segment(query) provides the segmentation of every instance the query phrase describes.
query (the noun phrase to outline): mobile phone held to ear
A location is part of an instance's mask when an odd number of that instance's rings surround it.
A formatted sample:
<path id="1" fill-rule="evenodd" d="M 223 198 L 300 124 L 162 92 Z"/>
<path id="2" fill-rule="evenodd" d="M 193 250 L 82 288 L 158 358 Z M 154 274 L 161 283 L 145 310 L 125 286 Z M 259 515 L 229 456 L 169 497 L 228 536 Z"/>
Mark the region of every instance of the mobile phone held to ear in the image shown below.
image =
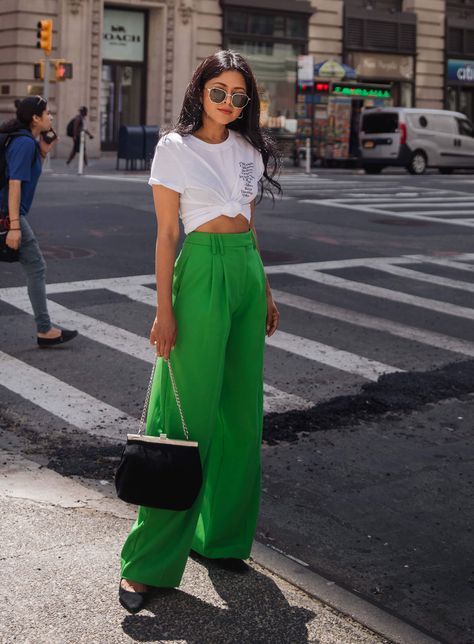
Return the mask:
<path id="1" fill-rule="evenodd" d="M 45 143 L 50 144 L 54 142 L 58 137 L 55 131 L 51 128 L 50 130 L 45 132 L 41 132 L 41 137 Z"/>

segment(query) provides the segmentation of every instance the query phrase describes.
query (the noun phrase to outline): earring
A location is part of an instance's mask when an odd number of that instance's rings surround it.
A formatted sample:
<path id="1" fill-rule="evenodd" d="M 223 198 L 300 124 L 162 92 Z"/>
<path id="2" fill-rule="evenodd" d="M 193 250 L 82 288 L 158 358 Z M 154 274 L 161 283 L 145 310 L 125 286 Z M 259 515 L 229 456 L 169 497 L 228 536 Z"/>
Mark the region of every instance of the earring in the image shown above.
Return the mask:
<path id="1" fill-rule="evenodd" d="M 243 111 L 239 117 L 238 116 L 236 120 L 241 119 L 242 119 L 244 115 Z"/>

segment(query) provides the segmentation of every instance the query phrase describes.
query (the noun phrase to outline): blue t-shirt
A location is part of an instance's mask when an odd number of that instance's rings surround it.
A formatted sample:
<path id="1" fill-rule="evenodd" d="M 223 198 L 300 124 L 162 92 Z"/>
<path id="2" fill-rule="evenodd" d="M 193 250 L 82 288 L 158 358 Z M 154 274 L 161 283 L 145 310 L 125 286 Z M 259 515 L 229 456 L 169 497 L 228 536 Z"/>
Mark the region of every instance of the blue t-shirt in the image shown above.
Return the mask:
<path id="1" fill-rule="evenodd" d="M 29 130 L 20 130 L 20 132 L 24 132 L 26 136 L 17 136 L 11 140 L 6 150 L 6 172 L 7 182 L 6 186 L 3 190 L 2 199 L 6 204 L 8 197 L 7 188 L 9 179 L 21 181 L 21 190 L 20 215 L 26 215 L 31 207 L 37 184 L 42 171 L 41 157 L 38 144 L 31 136 Z"/>

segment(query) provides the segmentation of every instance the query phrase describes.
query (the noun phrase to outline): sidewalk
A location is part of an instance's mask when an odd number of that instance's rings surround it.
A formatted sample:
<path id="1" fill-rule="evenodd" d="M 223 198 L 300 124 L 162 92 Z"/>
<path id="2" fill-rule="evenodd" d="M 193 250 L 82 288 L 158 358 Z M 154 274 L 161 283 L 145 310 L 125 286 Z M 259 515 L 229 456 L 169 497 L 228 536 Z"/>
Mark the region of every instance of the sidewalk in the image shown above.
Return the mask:
<path id="1" fill-rule="evenodd" d="M 180 589 L 157 592 L 148 609 L 135 616 L 128 615 L 117 602 L 119 552 L 134 516 L 134 509 L 113 498 L 111 482 L 102 481 L 102 490 L 62 476 L 33 462 L 2 451 L 0 455 L 2 466 L 0 478 L 0 510 L 2 514 L 2 612 L 0 618 L 0 643 L 43 644 L 109 644 L 134 641 L 204 644 L 298 644 L 302 643 L 339 644 L 382 644 L 390 641 L 375 634 L 274 574 L 253 560 L 250 574 L 238 576 L 189 560 Z"/>

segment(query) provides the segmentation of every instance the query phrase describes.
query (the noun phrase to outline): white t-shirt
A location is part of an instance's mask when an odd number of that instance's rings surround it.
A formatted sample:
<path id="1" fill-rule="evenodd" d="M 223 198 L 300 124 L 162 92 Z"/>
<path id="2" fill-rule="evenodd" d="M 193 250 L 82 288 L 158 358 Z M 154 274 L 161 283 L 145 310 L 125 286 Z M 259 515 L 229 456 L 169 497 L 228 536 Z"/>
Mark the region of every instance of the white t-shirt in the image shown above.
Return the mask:
<path id="1" fill-rule="evenodd" d="M 203 224 L 221 215 L 234 217 L 241 213 L 250 221 L 250 203 L 258 194 L 258 182 L 263 174 L 264 166 L 261 154 L 238 132 L 228 129 L 228 137 L 223 143 L 213 144 L 207 143 L 192 135 L 182 136 L 175 132 L 170 132 L 161 138 L 156 147 L 149 181 L 149 185 L 162 185 L 180 193 L 180 214 L 186 235 Z"/>

